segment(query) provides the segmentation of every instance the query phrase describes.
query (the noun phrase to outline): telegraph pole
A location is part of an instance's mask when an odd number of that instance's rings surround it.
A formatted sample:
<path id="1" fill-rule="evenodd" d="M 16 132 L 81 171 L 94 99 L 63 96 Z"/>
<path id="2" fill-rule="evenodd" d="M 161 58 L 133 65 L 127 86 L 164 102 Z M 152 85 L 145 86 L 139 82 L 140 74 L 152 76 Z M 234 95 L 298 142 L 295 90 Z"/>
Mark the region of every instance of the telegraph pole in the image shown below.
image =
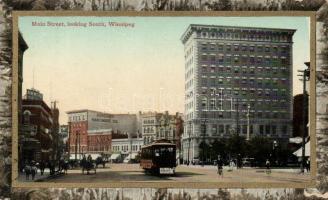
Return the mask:
<path id="1" fill-rule="evenodd" d="M 247 136 L 246 140 L 249 141 L 250 139 L 250 104 L 248 104 L 247 109 Z"/>
<path id="2" fill-rule="evenodd" d="M 301 172 L 304 173 L 305 157 L 305 143 L 307 128 L 306 120 L 308 116 L 306 115 L 308 108 L 308 102 L 307 104 L 308 95 L 306 89 L 306 81 L 308 81 L 310 77 L 310 62 L 306 62 L 304 63 L 307 67 L 307 69 L 302 70 L 298 70 L 299 73 L 300 71 L 300 75 L 297 76 L 302 76 L 303 86 L 303 112 L 302 121 L 303 125 L 302 138 L 302 155 Z"/>
<path id="3" fill-rule="evenodd" d="M 237 97 L 236 100 L 236 134 L 239 135 L 239 101 Z"/>

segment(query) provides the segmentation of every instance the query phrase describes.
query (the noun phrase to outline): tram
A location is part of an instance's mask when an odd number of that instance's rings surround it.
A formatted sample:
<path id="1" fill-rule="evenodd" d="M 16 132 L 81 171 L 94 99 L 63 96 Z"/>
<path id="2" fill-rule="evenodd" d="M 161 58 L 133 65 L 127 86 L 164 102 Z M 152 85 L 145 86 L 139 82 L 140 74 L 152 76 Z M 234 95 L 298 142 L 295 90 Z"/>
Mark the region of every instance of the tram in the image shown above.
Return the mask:
<path id="1" fill-rule="evenodd" d="M 166 174 L 170 174 L 174 175 L 175 174 L 176 162 L 176 145 L 172 143 L 168 140 L 159 140 L 147 145 L 143 146 L 141 150 L 141 155 L 140 166 L 144 169 L 146 173 L 149 173 L 157 175 Z"/>

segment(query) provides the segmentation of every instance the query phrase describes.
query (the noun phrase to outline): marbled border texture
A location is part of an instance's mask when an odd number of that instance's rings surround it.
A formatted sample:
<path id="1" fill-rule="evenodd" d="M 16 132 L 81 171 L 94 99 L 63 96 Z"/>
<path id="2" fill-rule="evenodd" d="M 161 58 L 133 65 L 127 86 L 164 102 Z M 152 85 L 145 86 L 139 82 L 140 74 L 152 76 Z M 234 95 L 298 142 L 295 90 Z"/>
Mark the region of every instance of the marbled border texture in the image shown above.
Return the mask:
<path id="1" fill-rule="evenodd" d="M 219 199 L 226 200 L 230 199 L 243 200 L 263 199 L 274 200 L 307 199 L 323 199 L 328 198 L 328 119 L 326 106 L 328 101 L 328 45 L 327 41 L 328 35 L 328 3 L 324 0 L 262 0 L 258 1 L 254 0 L 221 0 L 219 4 L 209 0 L 181 0 L 180 3 L 174 4 L 169 0 L 0 0 L 0 199 L 10 198 L 15 199 L 108 199 L 138 199 L 142 200 L 159 199 L 167 199 L 172 200 L 179 199 Z M 317 99 L 317 128 L 316 132 L 317 136 L 317 159 L 318 167 L 317 184 L 316 188 L 300 189 L 289 189 L 285 188 L 271 189 L 178 189 L 126 188 L 99 188 L 95 189 L 89 188 L 77 188 L 73 189 L 57 188 L 52 188 L 39 190 L 35 189 L 11 189 L 11 119 L 11 87 L 12 65 L 12 19 L 11 10 L 107 10 L 124 11 L 128 10 L 143 11 L 171 10 L 182 11 L 213 10 L 262 10 L 266 11 L 281 10 L 306 10 L 317 11 L 317 31 L 316 35 L 317 39 L 316 49 L 317 53 L 316 57 L 317 77 L 316 81 Z M 115 6 L 108 7 L 109 2 L 114 2 Z"/>

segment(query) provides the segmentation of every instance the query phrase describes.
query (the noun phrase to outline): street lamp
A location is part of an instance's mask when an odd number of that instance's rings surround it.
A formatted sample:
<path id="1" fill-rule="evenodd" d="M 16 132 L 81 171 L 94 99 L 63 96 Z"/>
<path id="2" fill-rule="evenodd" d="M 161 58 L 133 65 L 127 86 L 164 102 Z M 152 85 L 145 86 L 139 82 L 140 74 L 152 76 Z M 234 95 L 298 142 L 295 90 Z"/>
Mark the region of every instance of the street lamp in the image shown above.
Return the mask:
<path id="1" fill-rule="evenodd" d="M 188 161 L 187 159 L 187 165 L 189 165 L 190 161 L 190 146 L 191 140 L 190 135 L 191 137 L 191 130 L 192 124 L 190 121 L 190 126 L 188 130 L 188 143 L 189 141 L 188 148 L 188 153 L 187 157 Z"/>
<path id="2" fill-rule="evenodd" d="M 247 109 L 247 136 L 246 140 L 249 141 L 250 139 L 250 104 L 248 104 Z"/>
<path id="3" fill-rule="evenodd" d="M 306 81 L 309 81 L 310 77 L 310 62 L 306 62 L 304 63 L 307 67 L 307 69 L 302 70 L 298 70 L 299 73 L 300 71 L 300 75 L 297 75 L 302 77 L 301 81 L 303 81 L 303 117 L 302 121 L 303 125 L 302 142 L 302 155 L 301 172 L 304 173 L 305 157 L 305 140 L 307 128 L 306 120 L 307 118 L 306 114 L 308 109 L 308 101 L 307 103 L 308 95 L 306 89 Z"/>

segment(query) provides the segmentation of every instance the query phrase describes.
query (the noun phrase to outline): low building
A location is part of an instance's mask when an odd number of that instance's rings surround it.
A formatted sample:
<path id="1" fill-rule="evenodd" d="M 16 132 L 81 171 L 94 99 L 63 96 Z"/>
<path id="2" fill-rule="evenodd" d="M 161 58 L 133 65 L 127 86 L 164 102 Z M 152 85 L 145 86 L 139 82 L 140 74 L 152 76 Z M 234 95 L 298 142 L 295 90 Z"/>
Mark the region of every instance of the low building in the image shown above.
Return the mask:
<path id="1" fill-rule="evenodd" d="M 94 145 L 89 147 L 89 133 L 105 130 L 111 130 L 117 132 L 126 133 L 124 132 L 133 133 L 137 133 L 137 116 L 134 114 L 112 114 L 85 109 L 80 110 L 76 110 L 67 112 L 68 116 L 69 136 L 69 150 L 71 154 L 79 154 L 88 153 L 89 150 L 96 148 Z M 106 136 L 107 139 L 110 136 Z M 90 137 L 91 139 L 95 137 Z"/>
<path id="2" fill-rule="evenodd" d="M 131 137 L 132 134 L 128 134 L 130 135 L 121 136 L 114 139 L 112 139 L 112 151 L 111 160 L 114 162 L 128 162 L 135 159 L 139 152 L 140 152 L 141 148 L 144 144 L 142 138 L 141 138 L 137 135 Z"/>
<path id="3" fill-rule="evenodd" d="M 176 115 L 170 115 L 167 110 L 165 113 L 159 113 L 155 112 L 143 113 L 140 118 L 142 123 L 142 136 L 144 140 L 144 144 L 149 144 L 156 140 L 164 139 L 169 140 L 173 143 L 177 144 L 177 149 L 180 149 L 180 144 L 181 136 L 183 132 L 183 123 L 182 114 L 178 113 L 174 114 Z"/>
<path id="4" fill-rule="evenodd" d="M 112 130 L 110 129 L 104 129 L 100 130 L 92 130 L 88 131 L 88 153 L 99 154 L 109 154 L 111 153 L 112 139 Z"/>

